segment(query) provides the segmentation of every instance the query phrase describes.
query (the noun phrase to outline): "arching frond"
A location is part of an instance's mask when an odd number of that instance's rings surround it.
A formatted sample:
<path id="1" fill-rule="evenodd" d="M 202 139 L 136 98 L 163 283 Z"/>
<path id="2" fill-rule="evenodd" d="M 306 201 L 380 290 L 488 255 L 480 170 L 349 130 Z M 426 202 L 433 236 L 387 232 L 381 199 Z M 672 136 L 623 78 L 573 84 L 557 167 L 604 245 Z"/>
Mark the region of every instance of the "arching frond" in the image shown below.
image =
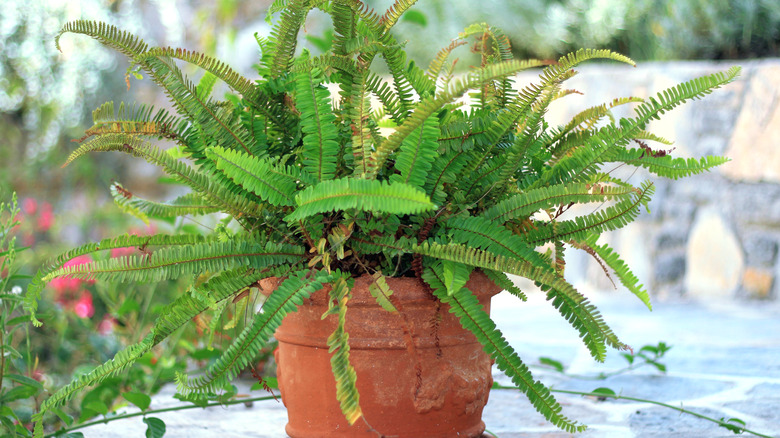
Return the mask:
<path id="1" fill-rule="evenodd" d="M 333 179 L 336 173 L 336 168 L 341 149 L 337 141 L 338 131 L 335 124 L 336 118 L 332 110 L 332 105 L 327 88 L 320 85 L 324 79 L 320 70 L 315 68 L 301 73 L 295 76 L 296 86 L 296 108 L 301 113 L 300 120 L 303 135 L 303 163 L 306 170 L 318 181 Z"/>
<path id="2" fill-rule="evenodd" d="M 66 23 L 55 38 L 55 43 L 58 50 L 61 51 L 59 41 L 64 33 L 76 33 L 90 36 L 97 40 L 106 46 L 116 50 L 131 58 L 143 53 L 148 49 L 148 45 L 140 38 L 134 35 L 129 32 L 120 30 L 114 26 L 99 21 L 77 20 Z"/>
<path id="3" fill-rule="evenodd" d="M 407 136 L 425 122 L 424 121 L 445 104 L 459 97 L 468 90 L 491 80 L 507 76 L 523 70 L 541 65 L 541 61 L 508 61 L 502 63 L 490 65 L 470 73 L 464 78 L 459 80 L 446 91 L 434 96 L 430 96 L 421 100 L 413 112 L 379 148 L 372 154 L 371 159 L 373 163 L 369 177 L 375 177 L 376 170 L 383 166 L 387 157 L 399 147 Z"/>
<path id="4" fill-rule="evenodd" d="M 408 185 L 401 183 L 392 183 L 352 178 L 343 178 L 324 182 L 308 187 L 297 194 L 295 198 L 297 208 L 285 218 L 289 223 L 318 213 L 330 211 L 353 209 L 394 214 L 411 214 L 433 209 L 435 206 L 424 193 Z"/>
<path id="5" fill-rule="evenodd" d="M 89 141 L 71 153 L 66 161 L 65 165 L 89 152 L 98 151 L 115 151 L 128 153 L 134 156 L 140 157 L 151 163 L 161 167 L 163 171 L 171 176 L 181 183 L 190 187 L 207 201 L 220 207 L 238 217 L 245 215 L 254 216 L 261 215 L 262 208 L 252 196 L 247 196 L 243 193 L 238 194 L 234 192 L 232 187 L 227 187 L 220 181 L 214 178 L 210 178 L 195 170 L 182 161 L 174 158 L 165 152 L 136 137 L 123 134 L 106 134 Z"/>
<path id="6" fill-rule="evenodd" d="M 347 309 L 347 303 L 351 296 L 352 279 L 341 275 L 333 281 L 329 296 L 329 310 L 321 317 L 324 319 L 331 315 L 338 317 L 337 328 L 327 337 L 327 343 L 331 357 L 331 366 L 336 383 L 336 397 L 340 404 L 340 408 L 348 423 L 352 425 L 363 416 L 362 410 L 359 404 L 359 394 L 356 386 L 357 376 L 354 368 L 349 361 L 350 346 L 348 341 L 349 335 L 345 330 Z"/>
<path id="7" fill-rule="evenodd" d="M 463 288 L 449 296 L 443 285 L 443 277 L 440 266 L 435 264 L 431 267 L 426 269 L 423 275 L 424 280 L 430 285 L 438 299 L 450 306 L 450 312 L 455 314 L 463 327 L 473 333 L 481 344 L 488 355 L 495 360 L 497 365 L 527 397 L 535 408 L 539 412 L 549 421 L 564 430 L 571 433 L 584 431 L 586 427 L 571 420 L 561 414 L 561 407 L 544 384 L 534 379 L 529 369 L 522 361 L 497 328 L 494 323 L 481 307 L 478 301 L 468 289 Z"/>
<path id="8" fill-rule="evenodd" d="M 216 166 L 237 184 L 254 193 L 262 199 L 274 205 L 294 205 L 294 197 L 296 190 L 296 176 L 288 174 L 286 169 L 277 169 L 271 160 L 257 158 L 238 151 L 214 146 L 206 151 L 207 156 L 215 162 Z"/>
<path id="9" fill-rule="evenodd" d="M 149 217 L 158 218 L 169 218 L 190 215 L 200 215 L 217 212 L 220 209 L 206 202 L 199 196 L 195 194 L 189 194 L 181 196 L 168 203 L 163 203 L 151 201 L 140 198 L 125 188 L 120 184 L 115 182 L 111 185 L 110 190 L 115 203 L 120 209 L 137 217 L 148 224 Z"/>
<path id="10" fill-rule="evenodd" d="M 299 305 L 314 292 L 322 288 L 325 283 L 329 283 L 336 278 L 336 274 L 329 274 L 323 270 L 308 278 L 308 270 L 293 272 L 268 297 L 264 303 L 261 312 L 256 314 L 251 322 L 224 352 L 206 371 L 203 375 L 195 377 L 189 377 L 183 374 L 177 374 L 177 390 L 183 394 L 200 394 L 212 391 L 223 383 L 231 380 L 243 369 L 253 361 L 256 354 L 269 340 L 281 323 L 285 315 L 296 310 Z"/>

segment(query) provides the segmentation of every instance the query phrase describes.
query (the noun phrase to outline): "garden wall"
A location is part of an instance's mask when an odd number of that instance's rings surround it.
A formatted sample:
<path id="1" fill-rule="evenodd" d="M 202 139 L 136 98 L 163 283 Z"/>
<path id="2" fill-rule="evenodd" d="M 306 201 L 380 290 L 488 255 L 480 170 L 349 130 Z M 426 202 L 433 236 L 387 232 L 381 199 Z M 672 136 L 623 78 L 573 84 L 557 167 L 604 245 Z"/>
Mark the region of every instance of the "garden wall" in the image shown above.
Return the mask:
<path id="1" fill-rule="evenodd" d="M 737 81 L 700 100 L 689 103 L 669 113 L 649 127 L 651 132 L 675 141 L 673 155 L 683 157 L 696 157 L 706 154 L 726 155 L 730 162 L 708 173 L 677 181 L 655 179 L 656 193 L 650 207 L 633 226 L 610 234 L 607 238 L 617 248 L 653 296 L 660 297 L 736 298 L 776 300 L 780 295 L 780 158 L 780 59 L 756 61 L 644 63 L 635 68 L 619 65 L 586 65 L 565 86 L 584 92 L 584 96 L 572 95 L 558 101 L 550 112 L 551 120 L 563 121 L 585 108 L 624 96 L 648 97 L 674 84 L 740 64 L 744 69 Z M 613 287 L 596 263 L 572 250 L 568 252 L 567 275 L 573 282 L 602 289 Z M 635 185 L 649 176 L 641 170 L 630 176 Z M 535 79 L 534 73 L 519 77 L 519 85 Z M 630 116 L 630 106 L 616 111 L 617 116 Z M 631 175 L 632 169 L 616 169 L 624 175 Z M 670 149 L 663 145 L 655 144 L 660 149 Z"/>

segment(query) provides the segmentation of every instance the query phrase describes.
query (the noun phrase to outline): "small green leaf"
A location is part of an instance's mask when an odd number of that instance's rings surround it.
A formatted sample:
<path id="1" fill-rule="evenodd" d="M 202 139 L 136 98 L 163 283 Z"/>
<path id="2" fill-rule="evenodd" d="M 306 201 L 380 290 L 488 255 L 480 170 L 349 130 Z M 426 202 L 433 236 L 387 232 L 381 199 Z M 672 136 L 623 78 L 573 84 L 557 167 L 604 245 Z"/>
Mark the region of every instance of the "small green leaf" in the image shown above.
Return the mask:
<path id="1" fill-rule="evenodd" d="M 138 392 L 126 392 L 122 394 L 125 399 L 134 405 L 138 407 L 141 411 L 145 411 L 149 406 L 151 402 L 151 398 L 146 394 Z"/>
<path id="2" fill-rule="evenodd" d="M 32 387 L 26 386 L 17 386 L 4 393 L 0 399 L 0 403 L 6 403 L 11 402 L 17 400 L 29 398 L 34 396 L 38 393 L 38 389 Z"/>
<path id="3" fill-rule="evenodd" d="M 99 400 L 94 400 L 84 405 L 85 408 L 93 411 L 99 414 L 107 415 L 109 411 L 108 406 L 103 402 Z"/>
<path id="4" fill-rule="evenodd" d="M 745 430 L 746 422 L 738 418 L 731 418 L 727 419 L 721 416 L 719 426 L 724 428 L 736 434 L 742 434 Z"/>
<path id="5" fill-rule="evenodd" d="M 667 369 L 665 365 L 654 361 L 649 361 L 646 363 L 648 363 L 652 365 L 661 372 L 664 373 L 668 370 Z"/>
<path id="6" fill-rule="evenodd" d="M 22 385 L 34 388 L 38 390 L 43 390 L 43 385 L 39 382 L 29 377 L 17 374 L 7 374 L 3 377 L 13 381 L 14 381 Z"/>
<path id="7" fill-rule="evenodd" d="M 462 289 L 468 280 L 471 273 L 471 269 L 468 269 L 465 265 L 447 260 L 443 260 L 442 263 L 444 280 L 448 295 L 451 296 Z"/>
<path id="8" fill-rule="evenodd" d="M 121 317 L 131 312 L 136 311 L 140 311 L 140 307 L 138 303 L 132 298 L 127 298 L 129 299 L 125 299 L 120 307 L 117 311 L 117 316 Z"/>
<path id="9" fill-rule="evenodd" d="M 404 21 L 406 21 L 417 24 L 424 27 L 427 26 L 427 19 L 426 15 L 421 12 L 417 10 L 409 10 L 404 13 L 401 19 Z"/>
<path id="10" fill-rule="evenodd" d="M 166 431 L 166 426 L 163 420 L 155 417 L 148 417 L 143 419 L 143 422 L 148 426 L 145 434 L 146 438 L 160 438 L 164 436 Z"/>
<path id="11" fill-rule="evenodd" d="M 634 360 L 635 360 L 635 356 L 627 353 L 622 353 L 621 355 L 629 364 L 629 365 L 633 364 Z"/>
<path id="12" fill-rule="evenodd" d="M 562 373 L 564 372 L 564 367 L 562 363 L 556 360 L 546 357 L 541 357 L 540 356 L 539 361 L 542 365 L 544 365 L 548 366 L 556 370 L 557 372 Z"/>
<path id="13" fill-rule="evenodd" d="M 66 426 L 70 427 L 73 423 L 73 417 L 69 415 L 63 411 L 59 408 L 53 408 L 52 411 Z"/>
<path id="14" fill-rule="evenodd" d="M 616 395 L 615 391 L 609 388 L 604 387 L 600 387 L 591 391 L 591 393 L 596 394 L 601 394 L 597 398 L 599 401 L 603 401 L 610 397 L 615 397 Z"/>

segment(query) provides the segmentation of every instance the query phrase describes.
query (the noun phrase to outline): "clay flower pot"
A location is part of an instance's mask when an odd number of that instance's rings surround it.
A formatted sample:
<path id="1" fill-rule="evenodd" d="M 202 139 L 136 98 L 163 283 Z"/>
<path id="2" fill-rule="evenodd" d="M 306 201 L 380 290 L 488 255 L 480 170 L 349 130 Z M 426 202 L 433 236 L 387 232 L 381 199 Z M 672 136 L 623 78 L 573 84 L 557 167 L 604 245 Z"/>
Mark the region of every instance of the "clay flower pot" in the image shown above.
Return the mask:
<path id="1" fill-rule="evenodd" d="M 400 313 L 390 313 L 380 307 L 368 291 L 371 276 L 356 278 L 348 306 L 346 329 L 349 334 L 350 358 L 357 374 L 357 385 L 365 421 L 359 420 L 350 428 L 340 409 L 326 340 L 336 327 L 336 318 L 320 319 L 327 308 L 327 288 L 316 292 L 294 313 L 288 315 L 275 334 L 280 344 L 275 354 L 278 365 L 278 379 L 283 401 L 288 410 L 287 433 L 294 438 L 333 437 L 375 437 L 383 435 L 397 437 L 479 437 L 486 427 L 481 417 L 492 383 L 491 360 L 471 333 L 462 328 L 448 306 L 435 300 L 421 281 L 415 278 L 387 278 L 387 282 L 400 304 Z M 491 297 L 502 290 L 480 272 L 475 272 L 465 286 L 476 293 L 485 310 L 489 311 Z"/>

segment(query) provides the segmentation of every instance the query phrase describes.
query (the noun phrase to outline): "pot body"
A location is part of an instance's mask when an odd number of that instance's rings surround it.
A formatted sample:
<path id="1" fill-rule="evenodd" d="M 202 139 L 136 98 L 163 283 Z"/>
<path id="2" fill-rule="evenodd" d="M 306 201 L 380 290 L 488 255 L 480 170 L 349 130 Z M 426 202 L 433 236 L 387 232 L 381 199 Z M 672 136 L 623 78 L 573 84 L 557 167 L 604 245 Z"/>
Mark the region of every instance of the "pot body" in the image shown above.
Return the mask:
<path id="1" fill-rule="evenodd" d="M 491 360 L 471 333 L 462 328 L 448 306 L 435 300 L 422 281 L 415 278 L 386 278 L 401 312 L 391 313 L 378 306 L 368 290 L 372 277 L 364 276 L 355 280 L 346 318 L 346 330 L 349 335 L 350 361 L 356 371 L 360 403 L 364 418 L 349 426 L 340 409 L 326 340 L 336 327 L 336 315 L 321 319 L 328 306 L 327 287 L 313 294 L 295 313 L 288 314 L 275 334 L 280 344 L 274 355 L 278 365 L 278 378 L 282 399 L 288 411 L 287 433 L 294 438 L 335 437 L 376 437 L 381 435 L 399 437 L 478 437 L 486 429 L 481 417 L 492 383 Z M 465 286 L 477 295 L 483 307 L 489 312 L 490 298 L 501 290 L 482 273 L 476 271 Z"/>

